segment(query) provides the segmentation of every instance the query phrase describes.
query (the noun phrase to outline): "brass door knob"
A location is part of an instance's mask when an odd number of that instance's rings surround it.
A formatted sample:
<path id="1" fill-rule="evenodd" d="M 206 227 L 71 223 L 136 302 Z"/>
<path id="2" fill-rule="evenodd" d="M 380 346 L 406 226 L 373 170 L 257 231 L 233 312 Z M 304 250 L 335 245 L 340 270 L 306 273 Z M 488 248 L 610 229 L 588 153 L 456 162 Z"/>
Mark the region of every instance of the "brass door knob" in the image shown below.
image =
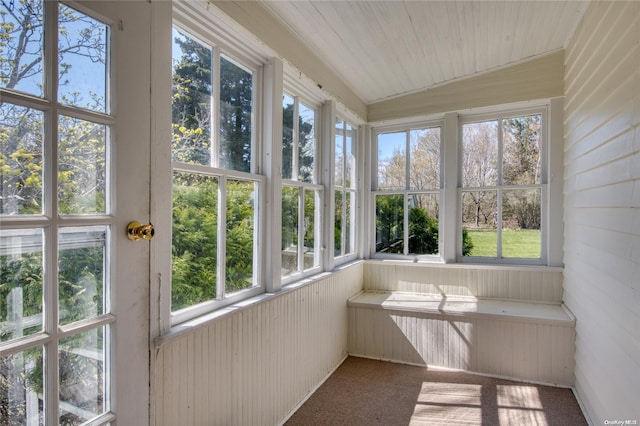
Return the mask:
<path id="1" fill-rule="evenodd" d="M 127 224 L 127 235 L 129 239 L 133 241 L 137 241 L 141 239 L 147 240 L 151 240 L 153 237 L 155 232 L 154 228 L 152 224 L 142 225 L 140 222 L 134 221 Z"/>

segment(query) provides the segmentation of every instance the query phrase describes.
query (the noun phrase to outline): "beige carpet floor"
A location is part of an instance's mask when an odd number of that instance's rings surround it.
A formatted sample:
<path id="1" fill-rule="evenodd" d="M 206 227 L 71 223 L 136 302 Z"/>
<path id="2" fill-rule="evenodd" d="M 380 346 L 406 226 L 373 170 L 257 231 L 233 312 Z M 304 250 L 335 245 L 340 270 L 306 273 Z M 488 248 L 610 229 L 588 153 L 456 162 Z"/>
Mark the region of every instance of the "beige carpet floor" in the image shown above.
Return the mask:
<path id="1" fill-rule="evenodd" d="M 587 424 L 571 390 L 567 389 L 505 380 L 459 372 L 444 371 L 353 357 L 348 357 L 344 362 L 287 422 L 286 426 L 337 425 L 449 425 L 512 425 L 517 426 L 544 425 L 582 426 Z"/>

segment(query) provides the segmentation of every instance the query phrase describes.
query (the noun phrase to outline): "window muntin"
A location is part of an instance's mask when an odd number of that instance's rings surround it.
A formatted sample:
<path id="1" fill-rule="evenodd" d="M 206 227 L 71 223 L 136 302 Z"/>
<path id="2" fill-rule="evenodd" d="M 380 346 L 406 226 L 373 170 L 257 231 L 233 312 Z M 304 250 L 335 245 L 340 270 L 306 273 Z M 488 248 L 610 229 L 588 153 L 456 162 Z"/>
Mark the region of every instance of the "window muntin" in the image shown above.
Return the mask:
<path id="1" fill-rule="evenodd" d="M 3 42 L 0 61 L 0 183 L 2 190 L 0 241 L 0 275 L 3 285 L 0 289 L 0 363 L 9 380 L 1 392 L 10 397 L 2 402 L 16 424 L 77 424 L 91 421 L 111 409 L 109 346 L 112 321 L 109 299 L 110 287 L 112 210 L 110 204 L 109 174 L 113 167 L 109 153 L 112 142 L 111 129 L 116 120 L 110 116 L 110 26 L 96 18 L 59 2 L 29 1 L 23 2 L 3 2 L 0 6 L 0 38 Z M 92 344 L 74 350 L 75 365 L 70 369 L 61 357 L 63 350 L 69 352 L 73 342 L 85 340 L 90 335 Z M 100 364 L 99 368 L 75 368 L 89 363 Z M 84 392 L 90 388 L 98 391 L 95 398 Z M 67 374 L 72 368 L 75 379 L 70 379 Z"/>
<path id="2" fill-rule="evenodd" d="M 465 122 L 462 126 L 462 149 L 461 162 L 462 188 L 461 192 L 462 238 L 464 246 L 462 253 L 463 257 L 503 259 L 521 259 L 542 260 L 542 157 L 543 113 L 535 113 L 518 116 L 500 116 L 482 121 Z"/>
<path id="3" fill-rule="evenodd" d="M 196 38 L 177 26 L 173 30 L 173 81 L 172 114 L 173 203 L 171 308 L 174 323 L 186 320 L 237 299 L 235 295 L 248 291 L 252 294 L 261 291 L 258 264 L 259 201 L 264 182 L 263 176 L 250 174 L 254 168 L 253 102 L 255 81 L 254 73 L 220 52 L 219 47 Z"/>
<path id="4" fill-rule="evenodd" d="M 301 101 L 299 97 L 283 93 L 283 100 L 282 180 L 282 245 L 281 250 L 282 276 L 288 278 L 307 274 L 318 270 L 320 263 L 320 234 L 321 222 L 320 218 L 322 186 L 317 184 L 316 160 L 317 156 L 316 143 L 317 113 L 316 109 Z"/>
<path id="5" fill-rule="evenodd" d="M 335 138 L 334 177 L 334 201 L 335 205 L 334 216 L 334 257 L 346 256 L 355 254 L 355 234 L 356 230 L 355 219 L 356 210 L 357 180 L 355 175 L 356 171 L 356 150 L 357 131 L 352 125 L 336 117 Z"/>
<path id="6" fill-rule="evenodd" d="M 376 137 L 377 155 L 377 177 L 374 183 L 378 190 L 374 192 L 375 228 L 375 253 L 381 256 L 393 255 L 414 256 L 439 255 L 439 228 L 441 127 L 425 127 L 398 131 L 378 133 Z"/>

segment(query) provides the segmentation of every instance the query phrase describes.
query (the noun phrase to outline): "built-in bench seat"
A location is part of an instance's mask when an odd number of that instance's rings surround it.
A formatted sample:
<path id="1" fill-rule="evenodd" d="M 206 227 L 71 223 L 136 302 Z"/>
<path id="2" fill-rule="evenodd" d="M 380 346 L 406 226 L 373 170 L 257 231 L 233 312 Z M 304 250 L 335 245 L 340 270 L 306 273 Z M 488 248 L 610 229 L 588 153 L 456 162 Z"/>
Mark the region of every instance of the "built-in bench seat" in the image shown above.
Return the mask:
<path id="1" fill-rule="evenodd" d="M 519 380 L 569 387 L 573 385 L 575 332 L 575 317 L 560 303 L 524 302 L 520 301 L 393 291 L 365 291 L 348 300 L 349 320 L 349 353 L 353 355 L 413 364 L 452 368 Z"/>

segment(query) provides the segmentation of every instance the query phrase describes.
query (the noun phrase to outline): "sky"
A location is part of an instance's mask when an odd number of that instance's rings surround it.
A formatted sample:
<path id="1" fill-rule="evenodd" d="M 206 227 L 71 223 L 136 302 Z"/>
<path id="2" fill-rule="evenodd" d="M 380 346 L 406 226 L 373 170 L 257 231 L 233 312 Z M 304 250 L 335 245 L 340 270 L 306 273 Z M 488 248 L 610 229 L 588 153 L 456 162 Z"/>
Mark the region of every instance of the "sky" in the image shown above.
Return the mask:
<path id="1" fill-rule="evenodd" d="M 59 58 L 60 64 L 68 64 L 64 73 L 59 80 L 60 84 L 58 96 L 59 101 L 64 96 L 70 99 L 71 94 L 75 92 L 79 93 L 75 100 L 64 102 L 71 105 L 84 108 L 92 101 L 91 93 L 106 99 L 108 58 L 101 54 L 97 54 L 97 50 L 88 48 L 78 48 L 64 53 Z M 67 16 L 81 18 L 60 25 L 59 32 L 59 48 L 64 49 L 78 44 L 83 37 L 83 32 L 95 25 L 101 37 L 101 47 L 108 52 L 108 44 L 109 27 L 67 6 L 61 5 L 61 12 L 70 12 Z M 34 25 L 34 30 L 26 47 L 26 52 L 22 59 L 22 65 L 28 64 L 39 58 L 43 59 L 43 28 L 39 25 Z M 41 71 L 28 78 L 21 80 L 14 89 L 43 98 L 44 73 Z M 14 12 L 19 15 L 30 12 L 18 2 L 13 3 L 1 2 L 0 9 L 3 13 L 2 18 L 4 23 L 13 24 L 14 32 L 11 34 L 15 37 L 22 28 L 11 14 L 8 8 L 15 7 Z M 41 9 L 34 20 L 34 24 L 43 22 Z M 100 112 L 106 112 L 103 101 L 101 106 L 93 109 Z M 3 66 L 1 73 L 6 76 L 9 69 Z M 5 46 L 2 56 L 11 55 Z"/>

